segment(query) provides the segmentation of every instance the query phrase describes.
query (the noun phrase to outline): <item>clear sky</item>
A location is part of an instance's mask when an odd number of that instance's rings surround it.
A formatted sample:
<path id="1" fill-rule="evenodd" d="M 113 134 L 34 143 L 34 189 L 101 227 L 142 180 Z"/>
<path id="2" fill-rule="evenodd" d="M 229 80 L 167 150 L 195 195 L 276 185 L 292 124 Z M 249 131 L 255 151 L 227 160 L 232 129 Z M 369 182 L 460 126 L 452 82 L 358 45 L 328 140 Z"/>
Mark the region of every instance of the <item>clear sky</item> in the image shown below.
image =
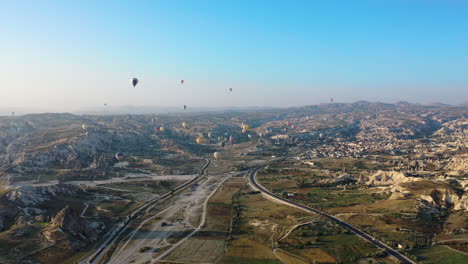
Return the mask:
<path id="1" fill-rule="evenodd" d="M 172 106 L 185 104 L 195 106 L 289 106 L 315 104 L 328 101 L 331 96 L 339 103 L 361 100 L 392 102 L 403 100 L 423 103 L 436 101 L 454 104 L 468 101 L 468 1 L 446 0 L 344 0 L 338 1 L 288 0 L 240 0 L 230 1 L 216 0 L 90 1 L 20 1 L 0 0 L 0 107 L 36 107 L 70 111 L 88 107 L 101 107 L 104 102 L 114 105 Z M 139 77 L 140 83 L 136 89 L 130 86 L 131 77 Z M 183 86 L 178 82 L 182 79 L 186 80 Z M 233 93 L 227 92 L 230 87 L 234 89 Z"/>

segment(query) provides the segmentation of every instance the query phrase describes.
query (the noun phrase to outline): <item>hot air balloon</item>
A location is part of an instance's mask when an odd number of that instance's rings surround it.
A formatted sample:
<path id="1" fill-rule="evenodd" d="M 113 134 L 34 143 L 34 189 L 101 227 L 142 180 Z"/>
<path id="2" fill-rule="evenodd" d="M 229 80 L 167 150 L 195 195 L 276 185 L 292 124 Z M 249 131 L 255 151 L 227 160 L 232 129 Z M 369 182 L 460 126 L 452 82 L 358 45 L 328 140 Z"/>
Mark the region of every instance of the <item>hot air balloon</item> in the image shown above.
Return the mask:
<path id="1" fill-rule="evenodd" d="M 179 81 L 182 83 L 180 84 L 184 84 L 185 81 L 183 80 Z"/>
<path id="2" fill-rule="evenodd" d="M 233 88 L 229 88 L 230 92 L 234 91 L 233 90 Z"/>
<path id="3" fill-rule="evenodd" d="M 253 135 L 249 134 L 247 135 L 250 140 L 252 137 L 252 136 Z"/>
<path id="4" fill-rule="evenodd" d="M 160 127 L 154 127 L 154 131 L 157 133 L 162 131 L 161 130 Z"/>
<path id="5" fill-rule="evenodd" d="M 88 136 L 89 136 L 89 132 L 85 132 L 85 135 Z"/>
<path id="6" fill-rule="evenodd" d="M 119 161 L 120 161 L 124 158 L 124 154 L 121 152 L 119 152 L 115 154 L 116 159 Z"/>
<path id="7" fill-rule="evenodd" d="M 319 136 L 320 138 L 324 138 L 324 134 L 322 133 L 320 133 Z"/>
<path id="8" fill-rule="evenodd" d="M 186 110 L 187 106 L 185 105 L 183 105 L 183 109 Z"/>
<path id="9" fill-rule="evenodd" d="M 250 126 L 246 124 L 245 124 L 242 126 L 243 130 L 248 131 L 250 128 Z"/>
<path id="10" fill-rule="evenodd" d="M 87 130 L 88 128 L 88 126 L 84 124 L 81 126 L 83 130 Z"/>
<path id="11" fill-rule="evenodd" d="M 230 144 L 234 144 L 234 137 L 231 135 L 229 138 L 229 142 Z"/>
<path id="12" fill-rule="evenodd" d="M 245 134 L 247 131 L 245 130 L 240 131 L 243 133 L 241 134 Z"/>
<path id="13" fill-rule="evenodd" d="M 258 134 L 261 139 L 263 137 L 263 133 L 261 132 Z"/>
<path id="14" fill-rule="evenodd" d="M 218 152 L 214 152 L 214 154 L 213 155 L 216 160 L 220 157 L 220 153 Z"/>
<path id="15" fill-rule="evenodd" d="M 107 103 L 104 103 L 104 106 L 107 107 Z"/>
<path id="16" fill-rule="evenodd" d="M 162 126 L 159 128 L 161 132 L 164 132 L 165 128 L 165 127 Z"/>
<path id="17" fill-rule="evenodd" d="M 291 128 L 294 129 L 297 127 L 294 125 L 292 125 Z"/>
<path id="18" fill-rule="evenodd" d="M 136 86 L 138 83 L 138 79 L 136 78 L 132 78 L 131 82 L 134 87 L 136 87 Z"/>
<path id="19" fill-rule="evenodd" d="M 187 128 L 188 127 L 188 123 L 187 122 L 183 122 L 182 124 L 183 128 Z"/>
<path id="20" fill-rule="evenodd" d="M 285 125 L 289 127 L 291 123 L 288 121 L 284 123 L 287 124 Z"/>
<path id="21" fill-rule="evenodd" d="M 208 138 L 211 138 L 212 134 L 211 132 L 208 132 Z"/>
<path id="22" fill-rule="evenodd" d="M 334 99 L 332 98 L 330 98 L 330 102 L 333 102 Z"/>
<path id="23" fill-rule="evenodd" d="M 226 132 L 223 134 L 227 137 L 228 136 L 228 132 Z"/>
<path id="24" fill-rule="evenodd" d="M 224 139 L 220 136 L 216 139 L 218 139 L 218 141 L 222 141 Z"/>
<path id="25" fill-rule="evenodd" d="M 201 144 L 203 142 L 203 138 L 200 137 L 196 139 L 197 144 Z"/>

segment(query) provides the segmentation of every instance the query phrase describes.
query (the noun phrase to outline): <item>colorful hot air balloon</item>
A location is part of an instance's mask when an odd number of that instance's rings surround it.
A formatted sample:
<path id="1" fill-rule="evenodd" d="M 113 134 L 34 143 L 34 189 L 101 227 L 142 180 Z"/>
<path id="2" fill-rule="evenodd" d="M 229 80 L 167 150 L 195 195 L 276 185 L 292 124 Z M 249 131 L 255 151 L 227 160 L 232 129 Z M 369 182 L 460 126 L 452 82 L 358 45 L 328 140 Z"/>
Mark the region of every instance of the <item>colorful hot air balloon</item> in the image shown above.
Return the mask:
<path id="1" fill-rule="evenodd" d="M 124 158 L 124 154 L 121 152 L 119 152 L 115 154 L 116 159 L 119 161 L 120 161 Z"/>
<path id="2" fill-rule="evenodd" d="M 154 127 L 154 131 L 157 133 L 162 131 L 161 130 L 160 127 Z"/>
<path id="3" fill-rule="evenodd" d="M 81 126 L 83 130 L 87 130 L 88 128 L 88 126 L 84 124 Z"/>
<path id="4" fill-rule="evenodd" d="M 319 136 L 320 138 L 324 138 L 324 134 L 322 133 L 320 133 Z"/>
<path id="5" fill-rule="evenodd" d="M 136 87 L 136 86 L 138 83 L 138 79 L 136 78 L 132 78 L 131 82 L 134 87 Z"/>
<path id="6" fill-rule="evenodd" d="M 196 139 L 197 144 L 201 144 L 203 142 L 203 138 L 200 137 Z"/>
<path id="7" fill-rule="evenodd" d="M 231 135 L 229 138 L 229 142 L 230 144 L 234 144 L 234 137 Z"/>
<path id="8" fill-rule="evenodd" d="M 162 126 L 159 128 L 161 132 L 164 132 L 165 128 L 165 127 Z"/>
<path id="9" fill-rule="evenodd" d="M 187 128 L 188 127 L 188 123 L 187 122 L 183 122 L 182 124 L 183 128 Z"/>
<path id="10" fill-rule="evenodd" d="M 243 130 L 248 131 L 249 131 L 250 127 L 249 125 L 245 124 L 242 126 Z"/>
<path id="11" fill-rule="evenodd" d="M 213 155 L 216 160 L 220 157 L 220 153 L 218 152 L 214 152 L 214 154 Z"/>

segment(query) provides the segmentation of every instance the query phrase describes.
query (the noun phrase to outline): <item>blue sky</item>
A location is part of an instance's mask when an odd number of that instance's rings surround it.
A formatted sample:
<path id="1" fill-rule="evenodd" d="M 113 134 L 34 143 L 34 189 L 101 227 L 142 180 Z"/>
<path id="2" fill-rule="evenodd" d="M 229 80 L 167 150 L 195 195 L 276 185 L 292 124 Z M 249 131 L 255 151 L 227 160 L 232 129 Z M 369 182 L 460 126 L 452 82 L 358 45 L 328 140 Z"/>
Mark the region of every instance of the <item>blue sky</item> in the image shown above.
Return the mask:
<path id="1" fill-rule="evenodd" d="M 399 101 L 460 103 L 468 100 L 468 1 L 444 0 L 294 1 L 252 0 L 221 1 L 217 0 L 93 1 L 0 1 L 0 30 L 2 37 L 0 44 L 0 95 L 3 107 L 38 107 L 65 110 L 99 106 L 104 102 L 114 105 L 141 105 L 168 106 L 185 104 L 196 106 L 289 106 L 322 103 L 332 97 L 339 102 L 362 100 L 393 102 Z M 135 89 L 130 86 L 130 77 L 140 78 L 140 85 Z M 178 83 L 181 78 L 187 82 L 182 86 Z M 231 94 L 226 93 L 231 86 L 235 91 Z"/>

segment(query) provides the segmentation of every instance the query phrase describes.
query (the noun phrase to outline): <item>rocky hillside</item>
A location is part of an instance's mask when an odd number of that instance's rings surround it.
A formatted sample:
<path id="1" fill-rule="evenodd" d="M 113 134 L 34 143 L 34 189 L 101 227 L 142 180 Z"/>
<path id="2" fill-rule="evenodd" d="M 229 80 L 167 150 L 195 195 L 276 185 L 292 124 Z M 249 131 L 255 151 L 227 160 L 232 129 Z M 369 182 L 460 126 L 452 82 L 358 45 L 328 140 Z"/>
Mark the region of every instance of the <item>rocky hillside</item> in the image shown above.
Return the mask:
<path id="1" fill-rule="evenodd" d="M 55 215 L 50 222 L 42 232 L 47 240 L 55 244 L 60 243 L 64 243 L 72 249 L 79 249 L 87 244 L 96 240 L 101 229 L 101 225 L 90 222 L 79 217 L 79 213 L 68 206 L 66 206 Z"/>

